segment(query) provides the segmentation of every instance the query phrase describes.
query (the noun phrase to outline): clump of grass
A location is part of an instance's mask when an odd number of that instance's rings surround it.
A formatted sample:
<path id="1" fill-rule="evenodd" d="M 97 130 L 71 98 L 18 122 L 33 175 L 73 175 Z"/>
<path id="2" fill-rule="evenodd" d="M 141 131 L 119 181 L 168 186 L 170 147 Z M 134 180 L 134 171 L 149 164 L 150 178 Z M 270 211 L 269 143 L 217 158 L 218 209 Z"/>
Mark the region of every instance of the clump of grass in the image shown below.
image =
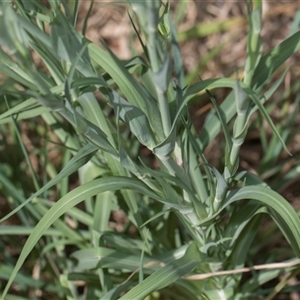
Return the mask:
<path id="1" fill-rule="evenodd" d="M 239 152 L 247 134 L 251 115 L 258 110 L 277 138 L 272 142 L 285 150 L 286 133 L 282 138 L 264 106 L 282 81 L 284 74 L 269 89 L 265 89 L 275 71 L 294 53 L 300 49 L 300 33 L 296 32 L 267 54 L 263 54 L 260 37 L 262 1 L 247 1 L 249 25 L 247 52 L 243 80 L 220 78 L 201 81 L 191 86 L 185 86 L 185 76 L 169 5 L 156 0 L 142 2 L 128 1 L 131 21 L 144 53 L 123 63 L 103 43 L 103 48 L 99 48 L 74 29 L 80 3 L 76 1 L 72 12 L 64 1 L 51 1 L 47 7 L 40 2 L 20 1 L 1 4 L 0 35 L 0 70 L 8 77 L 1 90 L 7 109 L 0 117 L 1 123 L 13 127 L 18 135 L 17 122 L 39 116 L 51 127 L 63 146 L 62 170 L 58 173 L 50 163 L 45 164 L 48 181 L 43 185 L 36 177 L 29 158 L 27 162 L 34 181 L 34 191 L 30 196 L 21 189 L 15 189 L 4 168 L 0 178 L 6 195 L 11 201 L 12 210 L 1 221 L 17 214 L 24 225 L 15 227 L 3 226 L 0 234 L 29 235 L 17 260 L 12 259 L 3 266 L 9 275 L 2 297 L 10 299 L 9 291 L 13 282 L 36 297 L 40 292 L 57 294 L 57 298 L 80 299 L 240 299 L 265 293 L 258 287 L 288 271 L 297 272 L 298 261 L 292 256 L 300 256 L 300 223 L 298 215 L 286 200 L 272 189 L 258 176 L 239 169 Z M 263 218 L 267 214 L 272 218 L 289 243 L 292 261 L 248 268 L 248 255 Z M 214 105 L 198 137 L 190 120 L 187 107 L 192 98 L 201 91 L 206 91 Z M 222 130 L 225 138 L 221 168 L 209 164 L 204 154 L 206 148 Z M 39 262 L 35 264 L 44 274 L 31 280 L 18 273 L 32 251 Z M 113 232 L 108 224 L 111 212 L 122 208 L 128 219 L 121 233 Z M 232 93 L 218 106 L 210 90 L 230 87 Z M 139 156 L 141 148 L 147 148 L 153 155 L 159 167 L 155 170 Z M 68 192 L 68 180 L 75 171 L 79 173 L 80 185 Z M 56 202 L 48 201 L 49 190 L 55 186 L 59 192 Z M 45 68 L 37 68 L 32 58 L 32 50 L 39 56 Z M 242 280 L 242 273 L 255 270 L 247 280 Z M 113 117 L 109 117 L 103 107 L 113 110 Z M 66 129 L 66 122 L 72 125 L 76 132 Z M 101 107 L 95 95 L 101 91 Z M 269 168 L 270 159 L 265 158 L 264 168 Z M 233 122 L 233 131 L 228 128 L 228 122 Z M 27 150 L 23 147 L 23 153 L 27 158 Z M 130 234 L 132 225 L 136 231 Z"/>

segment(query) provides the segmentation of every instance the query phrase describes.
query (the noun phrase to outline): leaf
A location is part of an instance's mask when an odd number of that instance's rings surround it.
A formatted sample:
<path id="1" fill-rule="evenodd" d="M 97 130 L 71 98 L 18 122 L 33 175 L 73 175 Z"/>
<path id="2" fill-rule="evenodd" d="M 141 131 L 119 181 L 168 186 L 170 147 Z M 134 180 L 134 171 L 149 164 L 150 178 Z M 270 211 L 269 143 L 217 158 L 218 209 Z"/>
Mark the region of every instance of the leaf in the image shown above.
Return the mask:
<path id="1" fill-rule="evenodd" d="M 218 87 L 233 87 L 234 83 L 233 79 L 218 78 L 220 79 L 212 79 L 203 81 L 198 83 L 194 85 L 183 95 L 183 100 L 179 102 L 181 103 L 180 107 L 178 108 L 175 116 L 173 122 L 170 132 L 168 134 L 155 149 L 158 154 L 165 154 L 173 148 L 174 138 L 175 132 L 176 134 L 176 129 L 177 123 L 182 115 L 183 111 L 187 108 L 185 107 L 195 94 L 204 89 L 212 89 Z"/>
<path id="2" fill-rule="evenodd" d="M 249 25 L 247 45 L 247 56 L 245 65 L 244 76 L 243 80 L 247 85 L 251 85 L 252 78 L 256 68 L 262 55 L 262 44 L 260 34 L 262 27 L 262 4 L 261 0 L 257 1 L 256 0 L 253 10 L 249 12 Z M 249 5 L 248 8 L 249 10 Z"/>
<path id="3" fill-rule="evenodd" d="M 108 98 L 114 107 L 115 112 L 119 111 L 119 115 L 122 120 L 130 127 L 130 131 L 134 134 L 141 143 L 146 146 L 151 150 L 152 150 L 155 145 L 155 142 L 152 130 L 149 125 L 149 122 L 146 116 L 141 109 L 132 105 L 121 97 L 114 91 L 109 89 L 108 93 L 110 97 Z"/>
<path id="4" fill-rule="evenodd" d="M 274 191 L 268 188 L 260 186 L 247 186 L 234 191 L 230 192 L 226 200 L 224 205 L 221 207 L 219 212 L 223 210 L 227 206 L 231 203 L 240 200 L 247 199 L 251 199 L 259 201 L 266 205 L 267 205 L 269 214 L 274 220 L 277 224 L 291 245 L 296 255 L 300 258 L 300 221 L 298 215 L 292 207 L 284 198 Z"/>
<path id="5" fill-rule="evenodd" d="M 224 172 L 226 181 L 230 176 L 232 175 L 227 173 L 234 173 L 234 169 L 230 162 L 230 152 L 232 148 L 232 141 L 227 124 L 225 119 L 224 114 L 221 110 L 215 99 L 208 90 L 206 90 L 213 105 L 216 111 L 224 133 L 226 143 L 225 150 L 225 170 Z M 227 171 L 232 170 L 231 172 Z"/>
<path id="6" fill-rule="evenodd" d="M 286 60 L 300 49 L 300 31 L 291 36 L 262 57 L 256 69 L 252 78 L 253 90 L 262 89 L 268 82 L 271 78 L 274 73 Z M 199 136 L 199 140 L 203 149 L 205 149 L 210 142 L 219 133 L 220 127 L 220 123 L 215 112 L 205 124 Z M 223 102 L 220 106 L 220 108 L 224 113 L 225 118 L 227 123 L 232 119 L 236 112 L 235 107 L 231 104 L 234 102 L 233 91 Z M 186 97 L 191 97 L 200 91 L 198 89 L 194 90 L 193 85 L 188 91 Z M 205 87 L 201 87 L 201 91 L 205 88 L 211 88 L 219 82 L 211 81 L 212 86 L 208 86 L 207 82 Z M 223 87 L 230 87 L 232 86 L 225 85 Z"/>
<path id="7" fill-rule="evenodd" d="M 153 149 L 153 154 L 154 152 L 156 156 L 163 160 L 168 159 L 170 155 L 174 150 L 176 139 L 176 135 L 175 126 L 170 133 L 164 140 L 164 141 L 156 145 Z"/>
<path id="8" fill-rule="evenodd" d="M 77 59 L 77 63 L 82 71 L 85 70 L 92 72 L 92 67 L 90 61 L 88 52 L 84 45 L 88 41 L 79 35 L 72 26 L 69 20 L 59 11 L 57 11 L 56 16 L 53 22 L 51 29 L 51 40 L 52 46 L 54 50 L 58 55 L 61 58 L 70 64 Z M 80 56 L 79 54 L 83 49 L 83 52 Z"/>
<path id="9" fill-rule="evenodd" d="M 155 100 L 136 80 L 126 69 L 120 61 L 114 56 L 112 52 L 107 52 L 97 46 L 93 44 L 88 44 L 89 51 L 91 58 L 109 74 L 120 88 L 122 92 L 125 96 L 128 101 L 136 107 L 140 108 L 144 112 L 148 119 L 151 123 L 151 126 L 156 134 L 161 131 L 162 125 L 160 118 L 160 114 Z"/>
<path id="10" fill-rule="evenodd" d="M 166 91 L 171 80 L 171 60 L 170 55 L 166 54 L 163 63 L 161 67 L 157 72 L 153 72 L 152 77 L 153 75 L 153 81 L 158 91 L 162 93 L 166 92 Z"/>
<path id="11" fill-rule="evenodd" d="M 81 250 L 75 252 L 70 255 L 78 261 L 78 262 L 75 268 L 76 273 L 78 271 L 89 270 L 99 268 L 111 268 L 119 270 L 124 269 L 128 272 L 133 272 L 140 268 L 140 260 L 139 256 L 128 252 L 124 248 L 122 251 L 118 250 L 101 247 L 92 248 Z M 160 268 L 159 261 L 156 261 L 149 257 L 144 256 L 143 265 L 145 266 L 143 270 L 146 274 L 150 274 L 159 269 Z"/>
<path id="12" fill-rule="evenodd" d="M 237 78 L 236 80 L 233 89 L 235 97 L 236 109 L 238 114 L 246 114 L 249 104 L 248 96 L 247 94 L 241 87 L 240 81 Z"/>
<path id="13" fill-rule="evenodd" d="M 227 258 L 228 262 L 232 268 L 241 268 L 246 262 L 247 254 L 249 253 L 249 249 L 256 235 L 260 225 L 262 217 L 261 213 L 266 213 L 266 208 L 259 203 L 253 201 L 246 204 L 242 210 L 238 210 L 237 212 L 229 222 L 228 226 L 231 230 L 230 237 L 232 237 L 232 240 L 229 246 L 228 246 L 230 253 L 229 257 Z"/>
<path id="14" fill-rule="evenodd" d="M 274 72 L 290 57 L 300 49 L 300 30 L 274 48 L 267 54 L 263 56 L 258 65 L 254 73 L 253 80 L 253 89 L 255 90 L 262 87 L 269 82 Z"/>
<path id="15" fill-rule="evenodd" d="M 184 69 L 180 52 L 180 49 L 177 38 L 176 28 L 171 17 L 169 15 L 169 20 L 171 35 L 171 41 L 173 57 L 174 68 L 176 77 L 178 80 L 178 84 L 181 89 L 185 88 L 184 87 Z M 179 101 L 178 105 L 182 104 Z"/>
<path id="16" fill-rule="evenodd" d="M 80 149 L 68 163 L 61 171 L 57 176 L 50 181 L 35 193 L 20 205 L 0 220 L 0 223 L 6 220 L 13 215 L 23 207 L 34 199 L 36 198 L 53 186 L 61 181 L 62 179 L 67 177 L 76 171 L 90 160 L 97 151 L 96 147 L 90 144 L 86 144 L 83 148 Z"/>
<path id="17" fill-rule="evenodd" d="M 8 110 L 0 115 L 0 124 L 4 124 L 12 122 L 12 118 L 10 117 L 14 116 L 16 121 L 36 117 L 34 116 L 39 116 L 44 113 L 49 112 L 49 108 L 41 106 L 40 106 L 34 98 L 30 98 L 13 107 Z"/>
<path id="18" fill-rule="evenodd" d="M 0 45 L 3 46 L 10 55 L 15 55 L 20 63 L 25 57 L 29 58 L 27 46 L 28 46 L 28 37 L 20 23 L 21 16 L 17 16 L 7 1 L 7 3 L 3 2 L 5 3 L 1 3 L 0 9 L 0 16 L 1 14 L 0 23 Z"/>
<path id="19" fill-rule="evenodd" d="M 36 24 L 31 23 L 28 19 L 23 16 L 19 14 L 17 15 L 13 10 L 8 2 L 1 2 L 0 11 L 4 15 L 0 19 L 1 20 L 3 19 L 7 26 L 0 26 L 0 28 L 8 29 L 9 28 L 14 28 L 16 32 L 10 31 L 9 38 L 4 38 L 5 42 L 13 40 L 13 45 L 8 45 L 8 49 L 10 46 L 14 47 L 13 52 L 16 50 L 15 44 L 20 44 L 25 37 L 24 31 L 27 31 L 29 34 L 26 35 L 27 43 L 33 37 L 37 39 L 43 43 L 47 48 L 51 48 L 51 43 L 49 38 L 47 34 L 40 29 Z M 5 37 L 1 31 L 0 37 Z M 4 11 L 2 5 L 4 5 Z"/>
<path id="20" fill-rule="evenodd" d="M 93 94 L 89 92 L 86 92 L 77 98 L 77 100 L 82 108 L 83 109 L 85 118 L 98 127 L 107 135 L 107 138 L 111 145 L 115 148 L 116 148 L 114 137 L 115 131 L 112 126 L 111 127 L 110 121 L 105 115 L 98 102 Z M 93 80 L 91 77 L 89 82 L 89 80 L 85 81 L 87 85 L 91 85 Z"/>
<path id="21" fill-rule="evenodd" d="M 242 86 L 243 90 L 247 93 L 250 98 L 255 104 L 258 108 L 260 112 L 265 119 L 268 123 L 272 130 L 275 135 L 277 136 L 285 150 L 291 155 L 291 154 L 287 148 L 284 141 L 280 135 L 278 131 L 270 117 L 266 110 L 262 104 L 259 98 L 255 92 L 250 88 L 247 87 L 242 84 Z"/>
<path id="22" fill-rule="evenodd" d="M 214 193 L 214 201 L 213 203 L 214 211 L 217 211 L 221 204 L 221 203 L 223 200 L 227 190 L 227 183 L 223 177 L 220 173 L 215 167 L 208 165 L 207 165 L 212 171 L 214 174 L 216 178 L 217 182 Z"/>
<path id="23" fill-rule="evenodd" d="M 111 176 L 109 177 L 105 177 L 91 181 L 73 190 L 63 197 L 50 208 L 42 218 L 28 238 L 24 246 L 8 282 L 2 295 L 3 299 L 5 297 L 18 272 L 31 251 L 42 236 L 53 223 L 62 215 L 70 209 L 85 199 L 106 191 L 110 191 L 124 189 L 132 189 L 155 199 L 160 199 L 140 181 L 132 178 L 122 177 L 115 177 Z M 166 203 L 164 199 L 159 200 Z"/>
<path id="24" fill-rule="evenodd" d="M 175 282 L 185 275 L 192 271 L 199 263 L 201 261 L 199 251 L 193 242 L 186 251 L 185 255 L 181 258 L 177 260 L 174 260 L 163 267 L 159 270 L 155 272 L 139 284 L 130 290 L 130 291 L 120 298 L 120 300 L 137 299 L 143 299 L 154 291 L 161 289 Z"/>

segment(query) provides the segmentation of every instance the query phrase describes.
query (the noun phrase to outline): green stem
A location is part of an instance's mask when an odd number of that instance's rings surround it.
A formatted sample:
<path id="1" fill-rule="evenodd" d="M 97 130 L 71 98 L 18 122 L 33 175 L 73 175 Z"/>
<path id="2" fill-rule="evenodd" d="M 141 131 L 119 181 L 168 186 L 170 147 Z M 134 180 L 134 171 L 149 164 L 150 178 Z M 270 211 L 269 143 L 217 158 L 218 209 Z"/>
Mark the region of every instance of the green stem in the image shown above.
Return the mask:
<path id="1" fill-rule="evenodd" d="M 150 62 L 153 73 L 157 72 L 161 69 L 162 65 L 162 59 L 159 55 L 162 51 L 162 47 L 158 32 L 159 15 L 158 14 L 159 9 L 160 1 L 152 0 L 148 5 L 149 10 L 148 15 L 148 26 L 147 30 L 148 36 L 148 43 L 147 45 Z M 165 136 L 168 136 L 171 130 L 171 120 L 169 108 L 169 104 L 168 100 L 166 96 L 166 91 L 163 91 L 155 84 L 157 96 L 163 128 Z"/>
<path id="2" fill-rule="evenodd" d="M 248 129 L 244 129 L 246 125 L 247 119 L 247 115 L 244 113 L 238 113 L 235 122 L 235 127 L 234 131 L 232 148 L 230 154 L 230 160 L 231 168 L 230 172 L 232 176 L 233 170 L 238 158 L 240 148 L 244 141 L 247 130 Z"/>

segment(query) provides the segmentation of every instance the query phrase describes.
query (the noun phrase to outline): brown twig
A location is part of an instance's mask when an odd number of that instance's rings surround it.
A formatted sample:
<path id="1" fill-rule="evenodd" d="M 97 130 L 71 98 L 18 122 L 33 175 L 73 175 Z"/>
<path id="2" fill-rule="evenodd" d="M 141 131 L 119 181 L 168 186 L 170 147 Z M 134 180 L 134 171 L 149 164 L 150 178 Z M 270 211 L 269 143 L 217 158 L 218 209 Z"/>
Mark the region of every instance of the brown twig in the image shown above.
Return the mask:
<path id="1" fill-rule="evenodd" d="M 249 272 L 255 270 L 262 270 L 279 269 L 295 267 L 295 266 L 300 265 L 300 259 L 298 259 L 290 262 L 280 263 L 275 263 L 260 265 L 253 266 L 251 267 L 243 268 L 232 270 L 220 271 L 208 273 L 200 274 L 196 274 L 184 277 L 184 279 L 189 280 L 201 280 L 212 277 L 217 276 L 227 275 L 243 273 Z"/>

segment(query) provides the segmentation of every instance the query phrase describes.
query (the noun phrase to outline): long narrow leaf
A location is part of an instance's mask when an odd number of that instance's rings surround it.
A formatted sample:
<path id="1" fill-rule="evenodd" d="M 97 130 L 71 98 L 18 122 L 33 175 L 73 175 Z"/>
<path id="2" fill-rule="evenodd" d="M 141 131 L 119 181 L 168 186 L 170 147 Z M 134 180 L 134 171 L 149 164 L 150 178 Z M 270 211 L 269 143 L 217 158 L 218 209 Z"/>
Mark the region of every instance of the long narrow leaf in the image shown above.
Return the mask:
<path id="1" fill-rule="evenodd" d="M 291 36 L 273 49 L 268 53 L 262 57 L 255 71 L 252 79 L 253 89 L 254 90 L 263 88 L 277 69 L 290 57 L 300 49 L 300 31 Z M 201 141 L 202 148 L 205 149 L 212 139 L 219 133 L 220 128 L 220 123 L 216 114 L 214 114 L 205 124 L 199 136 L 199 140 Z M 234 101 L 233 91 L 223 102 L 220 107 L 221 110 L 224 111 L 227 123 L 231 120 L 236 112 L 236 108 L 232 104 Z M 188 97 L 192 97 L 193 92 L 191 90 Z M 203 88 L 211 88 L 213 87 L 206 86 Z"/>
<path id="2" fill-rule="evenodd" d="M 135 300 L 143 299 L 147 296 L 152 292 L 162 288 L 171 284 L 175 282 L 185 275 L 192 271 L 200 262 L 200 256 L 197 248 L 195 244 L 192 244 L 187 250 L 185 254 L 182 258 L 173 261 L 169 263 L 165 266 L 151 275 L 139 284 L 133 288 L 126 294 L 120 298 L 120 300 L 137 299 Z"/>
<path id="3" fill-rule="evenodd" d="M 4 290 L 2 297 L 4 298 L 8 291 L 16 275 L 27 257 L 38 241 L 47 229 L 62 215 L 71 208 L 87 198 L 106 191 L 110 191 L 124 189 L 128 188 L 133 189 L 143 194 L 157 199 L 158 197 L 139 181 L 132 178 L 120 177 L 104 177 L 87 183 L 73 190 L 63 197 L 51 207 L 36 226 L 34 230 L 29 237 L 26 242 L 8 282 Z"/>
<path id="4" fill-rule="evenodd" d="M 4 221 L 13 215 L 23 207 L 33 200 L 34 199 L 39 196 L 53 186 L 58 183 L 64 178 L 70 175 L 76 171 L 90 160 L 97 150 L 94 145 L 88 144 L 87 144 L 77 152 L 77 153 L 62 170 L 59 174 L 40 189 L 25 201 L 22 201 L 22 204 L 20 205 L 1 219 L 0 218 L 0 223 Z"/>
<path id="5" fill-rule="evenodd" d="M 220 210 L 224 209 L 229 204 L 239 200 L 247 199 L 251 199 L 259 201 L 266 205 L 269 209 L 269 213 L 275 221 L 282 231 L 282 232 L 291 244 L 294 251 L 297 256 L 300 257 L 300 220 L 296 212 L 288 202 L 284 198 L 274 191 L 268 188 L 259 186 L 255 186 L 255 188 L 250 186 L 246 186 L 234 191 L 230 192 L 223 206 Z"/>

